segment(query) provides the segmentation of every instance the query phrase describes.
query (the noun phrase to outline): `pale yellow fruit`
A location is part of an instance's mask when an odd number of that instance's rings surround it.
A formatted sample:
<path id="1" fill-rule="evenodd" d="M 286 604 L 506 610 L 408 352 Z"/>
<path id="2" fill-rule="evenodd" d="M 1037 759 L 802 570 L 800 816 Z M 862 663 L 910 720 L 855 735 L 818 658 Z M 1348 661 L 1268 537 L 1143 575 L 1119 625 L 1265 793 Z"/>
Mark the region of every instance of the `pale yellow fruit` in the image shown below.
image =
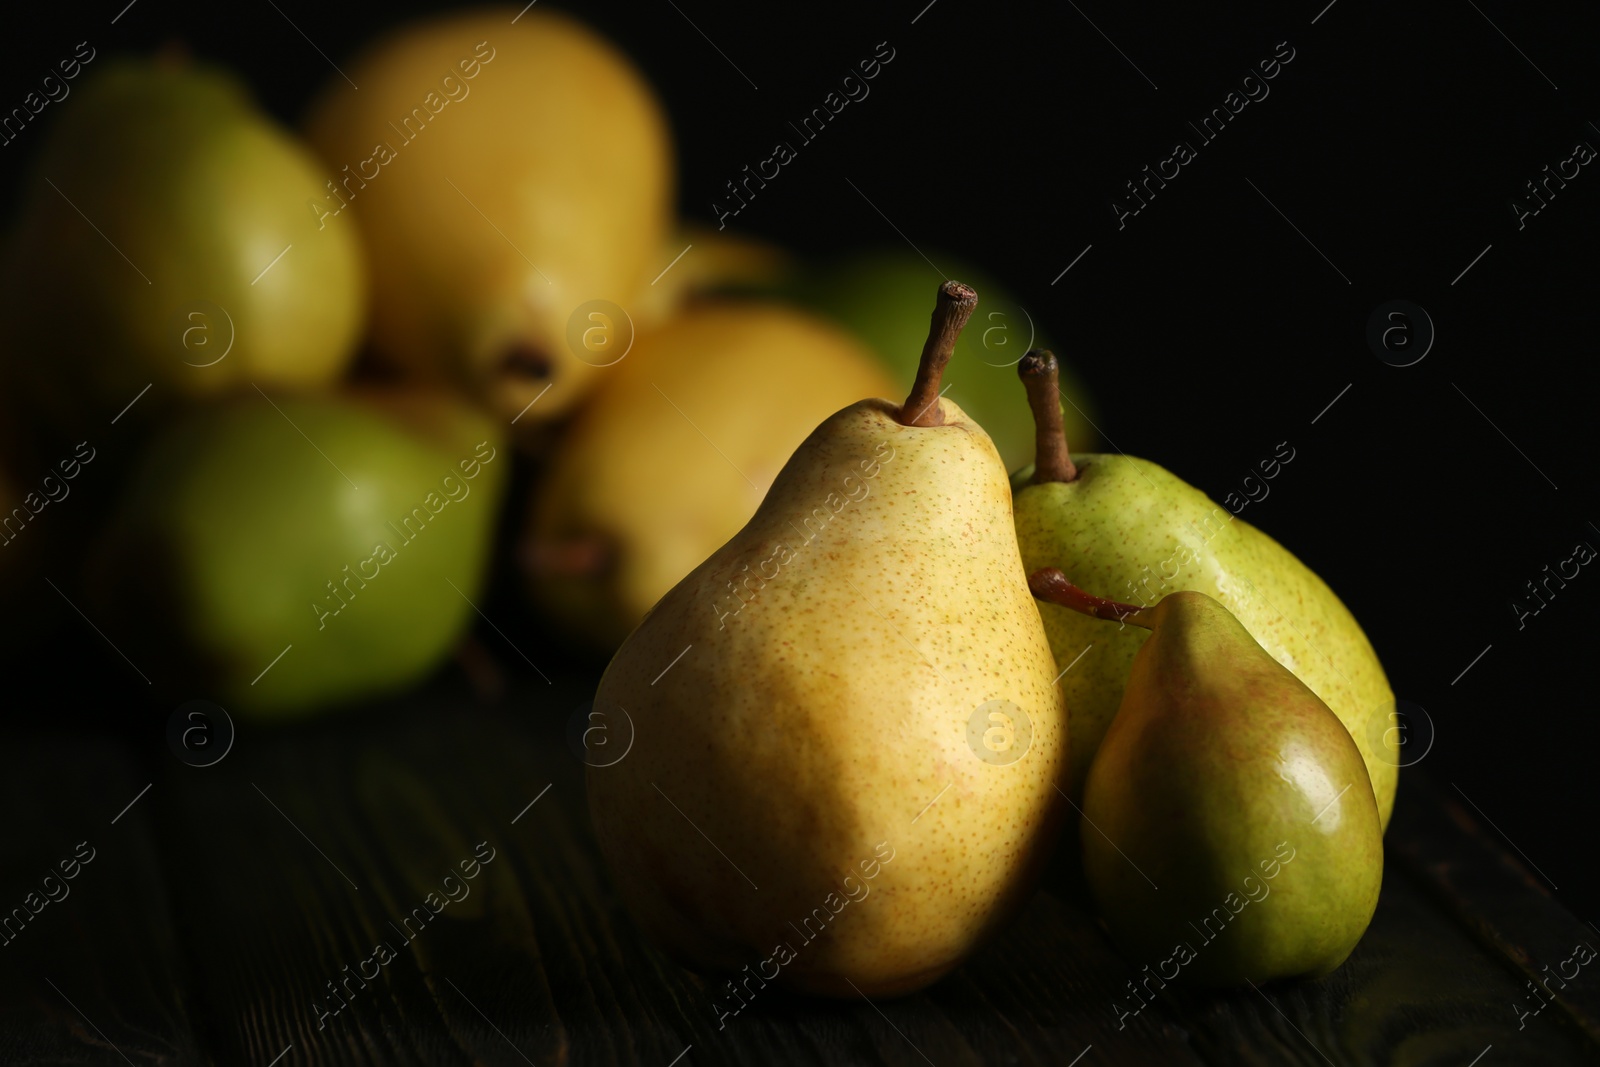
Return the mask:
<path id="1" fill-rule="evenodd" d="M 646 931 L 688 965 L 732 972 L 748 964 L 765 979 L 802 991 L 849 997 L 891 995 L 922 988 L 953 968 L 1021 903 L 1067 809 L 1058 792 L 1066 767 L 1066 716 L 1046 638 L 1021 566 L 1003 464 L 985 431 L 945 398 L 942 426 L 912 427 L 897 422 L 897 403 L 863 400 L 827 418 L 795 452 L 747 526 L 666 595 L 617 653 L 602 680 L 594 707 L 618 734 L 626 711 L 635 731 L 631 751 L 619 761 L 587 772 L 593 824 L 624 900 Z M 1007 701 L 1020 750 L 1023 716 L 1032 733 L 1025 753 L 1008 764 L 980 758 L 968 735 L 973 716 L 992 701 Z M 749 374 L 743 390 L 787 392 L 803 375 L 792 367 L 787 374 Z"/>
<path id="2" fill-rule="evenodd" d="M 730 231 L 720 231 L 705 225 L 687 223 L 668 237 L 659 261 L 672 266 L 648 287 L 639 305 L 639 317 L 646 322 L 663 322 L 688 301 L 703 294 L 739 294 L 770 293 L 794 273 L 795 265 L 790 255 L 777 245 Z"/>
<path id="3" fill-rule="evenodd" d="M 732 302 L 698 306 L 638 341 L 632 353 L 605 373 L 607 377 L 556 452 L 535 501 L 523 554 L 536 598 L 563 626 L 611 649 L 618 645 L 661 597 L 749 520 L 784 463 L 818 423 L 855 397 L 888 393 L 893 387 L 870 354 L 850 335 L 801 311 L 775 304 Z M 602 556 L 599 568 L 572 573 L 569 546 L 593 544 Z"/>
<path id="4" fill-rule="evenodd" d="M 592 301 L 609 301 L 606 330 L 623 339 L 652 279 L 663 267 L 673 194 L 673 163 L 666 119 L 651 89 L 621 53 L 577 21 L 539 9 L 489 8 L 416 23 L 383 40 L 346 70 L 358 88 L 333 80 L 307 127 L 337 186 L 314 210 L 327 228 L 360 224 L 371 258 L 373 344 L 379 355 L 417 379 L 462 383 L 520 426 L 557 416 L 579 401 L 609 358 L 573 340 L 594 324 L 581 309 Z"/>

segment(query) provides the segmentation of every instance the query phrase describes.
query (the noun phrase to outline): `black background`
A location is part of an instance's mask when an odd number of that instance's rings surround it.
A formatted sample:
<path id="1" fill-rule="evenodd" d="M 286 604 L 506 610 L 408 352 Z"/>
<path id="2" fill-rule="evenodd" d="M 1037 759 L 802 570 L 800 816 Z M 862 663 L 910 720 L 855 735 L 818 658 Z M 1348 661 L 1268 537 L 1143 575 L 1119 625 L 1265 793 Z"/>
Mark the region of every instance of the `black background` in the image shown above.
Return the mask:
<path id="1" fill-rule="evenodd" d="M 1591 875 L 1598 566 L 1589 566 L 1521 629 L 1510 602 L 1582 540 L 1600 548 L 1594 475 L 1594 240 L 1600 209 L 1600 167 L 1590 164 L 1520 230 L 1510 201 L 1581 140 L 1600 147 L 1591 27 L 1497 0 L 1412 6 L 1352 0 L 1216 5 L 1009 4 L 963 0 L 751 6 L 706 0 L 566 5 L 629 52 L 661 91 L 678 138 L 681 210 L 705 223 L 725 181 L 756 162 L 883 40 L 896 58 L 737 218 L 738 227 L 811 254 L 898 243 L 908 239 L 934 258 L 944 249 L 1006 279 L 1092 392 L 1103 442 L 1161 463 L 1220 500 L 1286 439 L 1297 457 L 1242 515 L 1288 545 L 1340 593 L 1374 640 L 1398 695 L 1425 709 L 1436 735 L 1418 770 L 1460 790 L 1584 919 L 1600 915 L 1600 885 Z M 10 110 L 84 39 L 104 56 L 176 42 L 239 70 L 274 114 L 293 124 L 334 69 L 373 35 L 435 5 L 338 6 L 259 0 L 234 3 L 44 5 L 8 19 L 0 49 L 0 108 Z M 159 752 L 168 707 L 149 707 L 115 655 L 72 616 L 49 652 L 9 671 L 5 690 L 16 719 L 133 732 Z M 1402 369 L 1379 361 L 1364 339 L 1372 309 L 1402 297 L 1427 309 L 1438 337 L 1424 361 Z M 1286 40 L 1296 56 L 1213 143 L 1203 146 L 1188 128 Z M 1111 201 L 1183 139 L 1199 156 L 1120 231 Z M 40 144 L 55 106 L 0 152 L 0 196 L 14 204 L 22 167 Z M 509 585 L 497 592 L 491 615 L 502 620 L 524 610 Z M 513 635 L 538 626 L 524 614 Z"/>

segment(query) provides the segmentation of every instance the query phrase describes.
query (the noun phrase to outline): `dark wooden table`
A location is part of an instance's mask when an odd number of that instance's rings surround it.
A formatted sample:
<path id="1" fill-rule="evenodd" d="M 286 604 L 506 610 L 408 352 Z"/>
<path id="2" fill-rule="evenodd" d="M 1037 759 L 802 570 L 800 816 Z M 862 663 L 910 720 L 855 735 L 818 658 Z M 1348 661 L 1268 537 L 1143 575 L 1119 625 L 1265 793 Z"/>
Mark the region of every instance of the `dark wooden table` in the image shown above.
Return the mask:
<path id="1" fill-rule="evenodd" d="M 720 1029 L 710 982 L 676 967 L 644 941 L 619 908 L 587 823 L 581 767 L 564 740 L 569 716 L 586 703 L 588 685 L 533 683 L 490 707 L 448 684 L 388 706 L 289 728 L 242 724 L 229 755 L 211 767 L 187 766 L 166 749 L 162 722 L 151 722 L 149 744 L 80 731 L 12 738 L 4 750 L 5 844 L 0 909 L 16 909 L 0 943 L 0 1064 L 449 1065 L 938 1064 L 1305 1064 L 1499 1065 L 1600 1063 L 1600 964 L 1534 993 L 1531 979 L 1553 975 L 1581 941 L 1600 947 L 1600 933 L 1570 915 L 1487 833 L 1413 770 L 1403 773 L 1378 915 L 1354 956 L 1332 978 L 1210 996 L 1169 987 L 1121 1028 L 1113 1006 L 1138 968 L 1113 952 L 1060 863 L 1017 923 L 958 972 L 924 993 L 896 1001 L 814 1001 L 767 991 Z M 492 854 L 466 881 L 460 863 Z"/>

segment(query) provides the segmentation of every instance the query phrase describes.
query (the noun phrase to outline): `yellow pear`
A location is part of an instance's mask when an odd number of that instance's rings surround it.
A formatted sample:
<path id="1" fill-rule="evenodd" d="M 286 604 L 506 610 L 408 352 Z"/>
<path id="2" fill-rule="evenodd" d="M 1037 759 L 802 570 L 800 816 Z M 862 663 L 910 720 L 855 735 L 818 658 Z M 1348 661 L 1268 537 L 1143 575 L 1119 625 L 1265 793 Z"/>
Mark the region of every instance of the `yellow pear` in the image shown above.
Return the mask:
<path id="1" fill-rule="evenodd" d="M 625 349 L 651 281 L 662 270 L 673 195 L 671 146 L 664 114 L 650 88 L 622 54 L 575 20 L 539 9 L 489 8 L 442 16 L 409 26 L 380 41 L 347 70 L 351 83 L 334 80 L 310 117 L 307 132 L 331 170 L 327 194 L 308 208 L 326 228 L 360 226 L 369 252 L 372 278 L 372 343 L 379 356 L 417 379 L 461 383 L 525 426 L 555 416 L 576 403 L 617 349 Z"/>
<path id="2" fill-rule="evenodd" d="M 794 453 L 748 524 L 668 593 L 620 648 L 602 678 L 593 709 L 618 741 L 630 721 L 634 733 L 625 757 L 591 761 L 587 787 L 594 827 L 624 901 L 645 931 L 688 966 L 740 975 L 717 995 L 720 1021 L 770 983 L 828 996 L 893 995 L 920 989 L 952 969 L 1021 904 L 1059 829 L 1066 760 L 1066 714 L 1039 614 L 1031 597 L 1014 535 L 1004 466 L 988 434 L 939 392 L 940 373 L 977 298 L 967 286 L 945 282 L 917 378 L 905 403 L 864 399 L 828 417 Z M 800 374 L 752 377 L 747 388 L 785 390 Z"/>
<path id="3" fill-rule="evenodd" d="M 556 450 L 531 510 L 522 556 L 536 598 L 562 625 L 614 650 L 658 600 L 750 519 L 785 462 L 818 423 L 850 400 L 891 391 L 886 374 L 854 337 L 801 311 L 765 301 L 703 304 L 640 339 L 630 356 L 607 371 L 605 380 Z"/>
<path id="4" fill-rule="evenodd" d="M 663 322 L 688 301 L 704 295 L 772 295 L 797 269 L 792 256 L 778 245 L 732 231 L 719 231 L 707 225 L 685 223 L 669 237 L 661 250 L 660 262 L 672 265 L 647 288 L 636 316 L 641 322 Z"/>

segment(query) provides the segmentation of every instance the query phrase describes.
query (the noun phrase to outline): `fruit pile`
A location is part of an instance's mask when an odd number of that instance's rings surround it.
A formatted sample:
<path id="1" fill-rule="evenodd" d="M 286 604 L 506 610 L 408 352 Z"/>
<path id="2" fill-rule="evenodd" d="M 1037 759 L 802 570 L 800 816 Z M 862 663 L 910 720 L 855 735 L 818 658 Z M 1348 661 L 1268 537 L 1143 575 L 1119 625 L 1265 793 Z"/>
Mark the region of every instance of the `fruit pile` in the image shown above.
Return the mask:
<path id="1" fill-rule="evenodd" d="M 576 20 L 538 10 L 484 9 L 410 25 L 377 42 L 323 92 L 299 137 L 263 114 L 230 76 L 180 56 L 100 60 L 50 118 L 0 270 L 0 595 L 78 611 L 162 698 L 211 697 L 236 713 L 286 719 L 394 693 L 432 674 L 479 618 L 497 558 L 511 566 L 549 629 L 613 655 L 594 712 L 629 716 L 637 731 L 626 757 L 589 770 L 594 827 L 637 921 L 683 962 L 826 994 L 907 992 L 937 980 L 1019 907 L 1069 816 L 1082 813 L 1082 871 L 1114 934 L 1133 955 L 1214 983 L 1329 972 L 1354 948 L 1376 904 L 1394 785 L 1393 698 L 1372 648 L 1336 596 L 1289 552 L 1156 465 L 1124 455 L 1067 452 L 1088 439 L 1087 401 L 1045 348 L 1030 315 L 977 273 L 940 286 L 927 340 L 920 326 L 936 283 L 919 253 L 875 252 L 819 264 L 675 219 L 672 142 L 656 95 L 623 55 Z M 7 610 L 8 646 L 47 629 L 36 614 Z"/>
<path id="2" fill-rule="evenodd" d="M 1082 875 L 1118 943 L 1165 978 L 1224 984 L 1331 973 L 1353 950 L 1378 904 L 1385 828 L 1396 785 L 1391 693 L 1361 629 L 1330 590 L 1291 554 L 1164 470 L 1127 455 L 1070 454 L 1063 431 L 1057 360 L 1046 350 L 1032 350 L 1018 364 L 1037 426 L 1037 462 L 1011 476 L 985 429 L 939 389 L 977 293 L 953 280 L 942 285 L 915 380 L 904 402 L 865 398 L 827 417 L 789 459 L 749 523 L 663 597 L 617 651 L 599 685 L 594 712 L 634 726 L 626 759 L 592 762 L 587 785 L 593 822 L 624 899 L 641 925 L 688 966 L 746 973 L 728 984 L 730 1002 L 742 1006 L 750 977 L 824 995 L 905 994 L 945 975 L 1024 902 L 1070 811 L 1081 815 Z M 1185 556 L 1154 597 L 1132 605 L 1084 589 L 1138 590 L 1148 562 Z M 872 899 L 832 922 L 864 889 L 865 864 L 887 847 L 894 867 L 872 863 Z"/>
<path id="3" fill-rule="evenodd" d="M 290 717 L 394 693 L 433 673 L 479 617 L 495 567 L 512 572 L 551 631 L 609 654 L 661 596 L 750 517 L 788 455 L 829 411 L 863 395 L 892 395 L 913 374 L 930 269 L 915 252 L 858 254 L 836 264 L 799 263 L 773 246 L 676 222 L 673 147 L 661 103 L 627 58 L 581 23 L 556 13 L 493 9 L 438 16 L 379 39 L 316 98 L 300 137 L 262 112 L 229 74 L 174 53 L 139 59 L 99 56 L 44 127 L 0 264 L 0 594 L 18 598 L 31 581 L 57 622 L 81 609 L 164 700 L 205 695 L 238 712 Z M 984 286 L 1015 321 L 995 321 L 954 395 L 984 416 L 1015 463 L 1025 456 L 1027 414 L 1009 373 L 1033 333 L 1025 312 Z M 36 611 L 6 623 L 12 647 L 43 631 Z"/>

